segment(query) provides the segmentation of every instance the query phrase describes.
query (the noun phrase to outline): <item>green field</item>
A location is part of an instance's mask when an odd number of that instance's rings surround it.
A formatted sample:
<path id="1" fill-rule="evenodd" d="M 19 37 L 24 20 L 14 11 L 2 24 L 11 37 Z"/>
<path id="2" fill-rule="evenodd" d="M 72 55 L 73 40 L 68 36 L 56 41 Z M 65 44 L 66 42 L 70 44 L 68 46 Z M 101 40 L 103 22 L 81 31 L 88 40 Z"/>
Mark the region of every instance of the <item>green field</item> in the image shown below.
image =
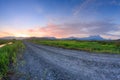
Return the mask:
<path id="1" fill-rule="evenodd" d="M 29 40 L 32 42 L 38 44 L 46 45 L 58 47 L 64 48 L 71 49 L 79 50 L 92 52 L 101 53 L 115 53 L 120 54 L 120 42 L 118 41 L 83 41 L 69 40 L 38 40 L 32 39 L 34 40 Z"/>
<path id="2" fill-rule="evenodd" d="M 20 53 L 21 50 L 23 50 L 24 46 L 22 42 L 23 41 L 12 41 L 12 44 L 8 44 L 1 48 L 0 49 L 0 80 L 1 80 L 1 78 L 6 76 L 9 70 L 9 68 L 12 63 L 13 66 L 16 62 L 17 57 L 17 53 Z M 2 44 L 4 42 L 5 43 L 10 41 L 3 42 L 5 41 L 1 41 Z"/>

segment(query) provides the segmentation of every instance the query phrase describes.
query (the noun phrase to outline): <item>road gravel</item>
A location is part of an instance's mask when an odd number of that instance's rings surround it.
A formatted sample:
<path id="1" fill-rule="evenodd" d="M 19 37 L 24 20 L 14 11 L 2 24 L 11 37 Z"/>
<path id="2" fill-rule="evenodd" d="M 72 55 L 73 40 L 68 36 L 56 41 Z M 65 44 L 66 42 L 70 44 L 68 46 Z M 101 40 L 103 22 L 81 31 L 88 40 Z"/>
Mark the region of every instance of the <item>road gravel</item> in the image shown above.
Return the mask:
<path id="1" fill-rule="evenodd" d="M 52 47 L 48 46 L 39 45 L 27 42 L 24 42 L 26 49 L 21 59 L 18 60 L 18 65 L 16 66 L 17 76 L 18 77 L 14 79 L 21 80 L 120 80 L 120 55 L 114 54 L 105 54 L 91 53 L 82 51 L 72 50 L 65 49 Z"/>

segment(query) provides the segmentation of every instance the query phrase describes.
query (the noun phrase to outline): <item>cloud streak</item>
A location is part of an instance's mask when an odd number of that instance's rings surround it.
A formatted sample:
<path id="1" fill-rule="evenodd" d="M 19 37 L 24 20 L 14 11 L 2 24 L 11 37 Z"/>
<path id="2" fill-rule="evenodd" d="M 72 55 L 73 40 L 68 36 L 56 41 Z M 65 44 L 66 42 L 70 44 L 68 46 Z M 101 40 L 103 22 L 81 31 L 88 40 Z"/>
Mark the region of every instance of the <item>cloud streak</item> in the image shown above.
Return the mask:
<path id="1" fill-rule="evenodd" d="M 96 0 L 85 0 L 84 2 L 75 8 L 73 15 L 77 15 L 84 10 L 86 10 L 87 7 L 91 5 L 90 4 L 94 2 Z"/>

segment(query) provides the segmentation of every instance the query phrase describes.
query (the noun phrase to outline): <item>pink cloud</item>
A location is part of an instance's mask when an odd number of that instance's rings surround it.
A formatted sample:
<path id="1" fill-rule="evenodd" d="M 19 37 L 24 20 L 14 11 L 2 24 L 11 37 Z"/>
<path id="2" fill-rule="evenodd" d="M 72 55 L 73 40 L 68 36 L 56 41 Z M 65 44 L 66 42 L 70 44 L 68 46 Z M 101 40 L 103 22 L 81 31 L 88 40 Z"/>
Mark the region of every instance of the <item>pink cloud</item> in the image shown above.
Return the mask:
<path id="1" fill-rule="evenodd" d="M 35 32 L 35 30 L 34 29 L 30 29 L 27 31 L 31 32 Z"/>
<path id="2" fill-rule="evenodd" d="M 41 27 L 41 26 L 34 29 L 30 29 L 28 30 L 28 34 L 35 36 L 40 36 L 38 37 L 43 36 L 47 36 L 52 37 L 50 36 L 59 37 L 67 37 L 72 36 L 83 37 L 91 35 L 108 35 L 107 31 L 108 32 L 112 30 L 117 31 L 115 30 L 119 28 L 116 26 L 117 25 L 109 22 L 98 22 L 88 23 L 72 22 L 70 23 L 58 24 L 50 23 L 45 26 Z"/>
<path id="3" fill-rule="evenodd" d="M 31 31 L 33 35 L 36 33 L 40 35 L 41 36 L 51 36 L 60 37 L 64 37 L 73 36 L 71 35 L 75 36 L 76 35 L 77 37 L 78 33 L 80 36 L 80 32 L 79 29 L 80 31 L 79 27 L 75 27 L 66 25 L 58 25 L 51 23 L 48 24 L 48 25 L 44 27 L 40 27 L 36 29 L 29 29 L 28 32 L 31 33 Z M 84 33 L 81 33 L 82 36 Z M 81 30 L 81 32 L 82 32 L 82 31 Z"/>

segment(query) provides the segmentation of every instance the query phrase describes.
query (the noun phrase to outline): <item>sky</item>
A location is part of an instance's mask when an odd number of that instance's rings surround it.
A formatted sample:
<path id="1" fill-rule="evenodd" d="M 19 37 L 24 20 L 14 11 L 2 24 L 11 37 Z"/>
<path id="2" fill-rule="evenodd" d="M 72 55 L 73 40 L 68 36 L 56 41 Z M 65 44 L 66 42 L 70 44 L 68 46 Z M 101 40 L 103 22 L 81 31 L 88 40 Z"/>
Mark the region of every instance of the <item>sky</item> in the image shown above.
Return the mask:
<path id="1" fill-rule="evenodd" d="M 92 35 L 99 35 L 105 38 L 110 39 L 120 39 L 120 0 L 0 0 L 0 37 L 12 36 L 19 37 L 55 37 L 59 38 L 75 36 L 73 37 L 86 37 Z"/>

